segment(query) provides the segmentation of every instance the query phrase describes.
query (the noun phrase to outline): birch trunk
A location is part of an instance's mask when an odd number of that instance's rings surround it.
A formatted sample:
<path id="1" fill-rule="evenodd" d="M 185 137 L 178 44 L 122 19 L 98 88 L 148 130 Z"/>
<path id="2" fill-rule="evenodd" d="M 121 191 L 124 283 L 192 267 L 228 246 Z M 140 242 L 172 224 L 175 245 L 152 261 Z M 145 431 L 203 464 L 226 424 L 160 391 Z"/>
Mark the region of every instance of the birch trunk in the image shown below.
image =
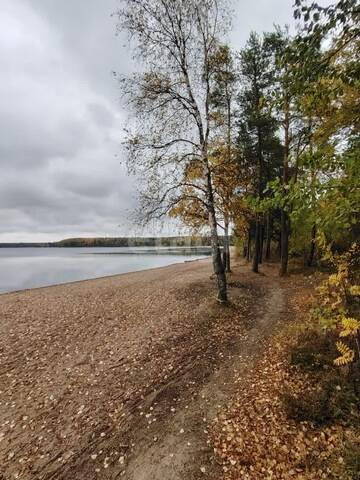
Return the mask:
<path id="1" fill-rule="evenodd" d="M 230 273 L 231 271 L 230 246 L 229 233 L 229 221 L 227 217 L 228 216 L 225 216 L 224 225 L 224 243 L 223 258 L 223 262 L 224 268 L 226 273 Z"/>
<path id="2" fill-rule="evenodd" d="M 227 303 L 227 283 L 225 269 L 222 261 L 217 228 L 217 223 L 213 190 L 210 168 L 206 160 L 206 167 L 207 193 L 208 215 L 211 239 L 213 271 L 216 277 L 217 285 L 217 291 L 218 293 L 217 298 L 220 303 Z"/>

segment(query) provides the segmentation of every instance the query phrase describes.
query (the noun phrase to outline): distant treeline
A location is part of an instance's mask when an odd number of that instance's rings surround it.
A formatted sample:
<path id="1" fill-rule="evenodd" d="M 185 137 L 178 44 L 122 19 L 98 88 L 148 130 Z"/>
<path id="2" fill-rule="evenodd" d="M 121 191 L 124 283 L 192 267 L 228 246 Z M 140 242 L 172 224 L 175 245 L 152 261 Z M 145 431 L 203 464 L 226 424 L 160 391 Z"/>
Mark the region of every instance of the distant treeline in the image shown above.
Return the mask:
<path id="1" fill-rule="evenodd" d="M 48 242 L 27 242 L 11 243 L 7 242 L 9 243 L 0 243 L 0 248 L 15 248 L 34 247 L 49 247 L 54 246 L 52 243 Z"/>
<path id="2" fill-rule="evenodd" d="M 209 246 L 211 242 L 210 236 L 175 236 L 173 237 L 106 237 L 84 238 L 72 238 L 66 239 L 56 242 L 41 242 L 37 243 L 33 242 L 29 243 L 22 242 L 18 243 L 0 243 L 0 248 L 39 247 L 154 247 L 158 246 L 169 247 L 176 247 Z M 220 237 L 220 243 L 223 244 L 223 237 Z"/>

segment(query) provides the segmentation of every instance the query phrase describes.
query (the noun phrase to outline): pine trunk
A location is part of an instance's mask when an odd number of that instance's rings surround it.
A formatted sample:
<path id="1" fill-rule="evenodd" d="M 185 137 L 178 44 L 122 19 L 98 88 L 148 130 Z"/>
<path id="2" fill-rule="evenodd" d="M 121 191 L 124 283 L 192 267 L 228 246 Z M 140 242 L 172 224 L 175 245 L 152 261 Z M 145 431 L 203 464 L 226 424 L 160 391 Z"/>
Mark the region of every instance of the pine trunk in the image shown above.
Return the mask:
<path id="1" fill-rule="evenodd" d="M 314 259 L 316 244 L 316 225 L 313 225 L 311 235 L 311 245 L 310 252 L 307 264 L 310 268 L 313 264 Z"/>
<path id="2" fill-rule="evenodd" d="M 288 214 L 283 207 L 281 210 L 281 258 L 280 260 L 281 264 L 279 274 L 281 276 L 286 275 L 288 268 L 288 258 L 290 222 Z M 290 125 L 289 102 L 288 98 L 286 98 L 284 112 L 285 110 L 284 125 L 284 147 L 283 170 L 283 176 L 282 180 L 284 189 L 288 185 L 289 175 L 289 162 L 290 140 Z"/>
<path id="3" fill-rule="evenodd" d="M 280 261 L 281 265 L 279 275 L 283 276 L 287 274 L 288 266 L 288 255 L 289 237 L 289 233 L 288 216 L 285 210 L 281 210 L 281 238 L 280 242 L 281 250 L 281 256 Z"/>
<path id="4" fill-rule="evenodd" d="M 256 273 L 258 273 L 259 269 L 260 253 L 261 240 L 260 242 L 261 228 L 261 226 L 259 218 L 256 219 L 255 232 L 254 251 L 252 267 L 252 271 Z"/>
<path id="5" fill-rule="evenodd" d="M 250 226 L 248 231 L 247 246 L 247 261 L 249 262 L 251 258 L 251 228 Z"/>
<path id="6" fill-rule="evenodd" d="M 261 223 L 260 226 L 260 244 L 259 261 L 260 265 L 263 261 L 263 254 L 264 238 L 264 234 L 265 232 L 263 223 Z"/>
<path id="7" fill-rule="evenodd" d="M 269 260 L 271 256 L 271 245 L 272 225 L 272 221 L 271 214 L 269 213 L 267 214 L 266 233 L 266 237 L 265 256 L 265 260 Z"/>
<path id="8" fill-rule="evenodd" d="M 277 245 L 278 243 L 277 250 L 277 254 L 280 260 L 281 258 L 281 232 L 278 237 L 278 240 Z"/>

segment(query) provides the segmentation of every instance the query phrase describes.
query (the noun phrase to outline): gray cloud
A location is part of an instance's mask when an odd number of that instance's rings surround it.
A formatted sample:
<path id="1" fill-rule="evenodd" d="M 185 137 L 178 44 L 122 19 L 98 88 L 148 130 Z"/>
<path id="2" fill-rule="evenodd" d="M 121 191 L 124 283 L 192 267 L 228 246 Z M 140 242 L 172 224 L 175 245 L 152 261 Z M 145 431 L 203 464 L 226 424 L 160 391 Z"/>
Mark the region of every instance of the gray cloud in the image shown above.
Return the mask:
<path id="1" fill-rule="evenodd" d="M 121 109 L 118 99 L 118 90 L 111 74 L 113 70 L 124 73 L 132 70 L 134 64 L 123 37 L 115 36 L 115 20 L 111 16 L 118 6 L 117 0 L 83 0 L 56 2 L 45 0 L 3 0 L 0 21 L 0 95 L 1 99 L 0 116 L 0 241 L 33 240 L 50 240 L 76 235 L 121 235 L 138 232 L 132 228 L 128 215 L 135 205 L 135 180 L 127 177 L 124 166 L 120 164 L 122 132 L 126 115 Z M 233 2 L 237 15 L 234 23 L 234 31 L 230 38 L 233 45 L 237 47 L 243 44 L 251 30 L 270 30 L 273 23 L 291 22 L 291 3 L 287 0 L 260 0 L 256 2 L 239 1 Z"/>

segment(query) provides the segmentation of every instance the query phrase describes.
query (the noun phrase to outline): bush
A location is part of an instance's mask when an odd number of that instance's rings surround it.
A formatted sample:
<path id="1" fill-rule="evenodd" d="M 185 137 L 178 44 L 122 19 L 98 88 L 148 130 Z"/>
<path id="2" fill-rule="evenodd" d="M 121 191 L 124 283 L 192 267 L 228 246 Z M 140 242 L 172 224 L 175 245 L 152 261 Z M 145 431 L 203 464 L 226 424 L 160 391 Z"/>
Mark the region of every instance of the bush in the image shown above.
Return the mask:
<path id="1" fill-rule="evenodd" d="M 337 337 L 336 333 L 330 331 L 325 334 L 325 333 L 309 329 L 299 335 L 297 345 L 291 350 L 291 363 L 307 371 L 315 371 L 327 369 L 333 367 L 333 361 L 336 357 L 338 353 L 336 348 L 336 344 L 335 340 Z"/>
<path id="2" fill-rule="evenodd" d="M 299 422 L 306 421 L 314 423 L 316 425 L 323 425 L 327 423 L 331 420 L 331 416 L 329 414 L 329 398 L 327 392 L 321 390 L 319 391 L 305 392 L 299 397 L 293 395 L 288 393 L 283 396 L 283 401 L 287 415 L 289 418 Z"/>
<path id="3" fill-rule="evenodd" d="M 360 424 L 360 397 L 359 393 L 360 383 L 360 377 L 359 370 L 354 370 L 353 374 L 343 375 L 335 369 L 326 374 L 319 376 L 317 389 L 304 392 L 300 397 L 288 393 L 284 395 L 283 400 L 288 417 L 297 421 L 308 421 L 313 423 L 318 426 L 334 422 L 339 421 L 353 425 Z"/>
<path id="4" fill-rule="evenodd" d="M 347 444 L 344 450 L 344 471 L 350 480 L 360 480 L 360 442 L 357 443 Z"/>

